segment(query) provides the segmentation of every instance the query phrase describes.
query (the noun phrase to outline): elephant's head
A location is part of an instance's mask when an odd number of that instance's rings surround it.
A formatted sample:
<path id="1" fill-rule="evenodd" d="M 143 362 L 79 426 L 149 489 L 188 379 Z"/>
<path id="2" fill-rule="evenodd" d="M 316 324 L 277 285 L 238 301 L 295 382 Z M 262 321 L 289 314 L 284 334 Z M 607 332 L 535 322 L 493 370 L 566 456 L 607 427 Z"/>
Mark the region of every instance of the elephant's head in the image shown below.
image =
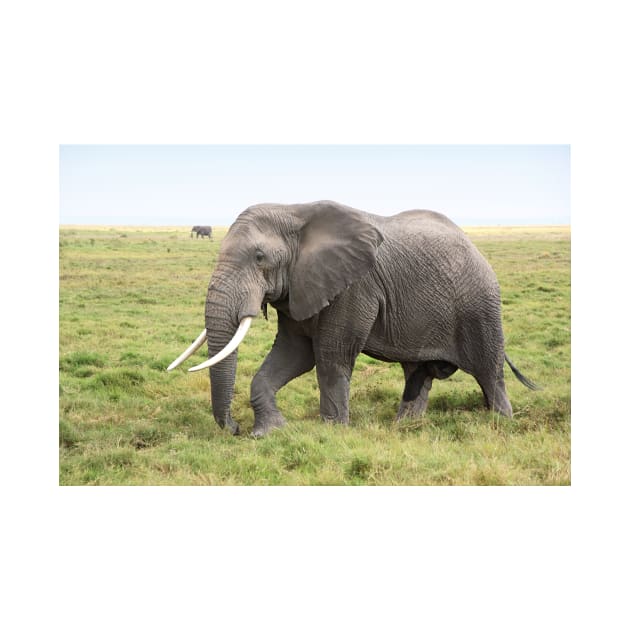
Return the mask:
<path id="1" fill-rule="evenodd" d="M 293 320 L 301 321 L 311 317 L 323 309 L 338 295 L 367 272 L 375 264 L 378 247 L 384 238 L 366 215 L 332 202 L 317 202 L 284 206 L 267 204 L 252 206 L 242 213 L 230 228 L 221 246 L 217 263 L 208 287 L 205 312 L 205 328 L 194 344 L 167 368 L 172 370 L 200 347 L 207 337 L 209 360 L 190 370 L 210 368 L 212 406 L 216 421 L 223 428 L 226 424 L 233 433 L 238 433 L 238 426 L 231 418 L 230 409 L 236 371 L 236 348 L 245 335 L 253 317 L 257 315 L 265 304 L 283 302 Z"/>

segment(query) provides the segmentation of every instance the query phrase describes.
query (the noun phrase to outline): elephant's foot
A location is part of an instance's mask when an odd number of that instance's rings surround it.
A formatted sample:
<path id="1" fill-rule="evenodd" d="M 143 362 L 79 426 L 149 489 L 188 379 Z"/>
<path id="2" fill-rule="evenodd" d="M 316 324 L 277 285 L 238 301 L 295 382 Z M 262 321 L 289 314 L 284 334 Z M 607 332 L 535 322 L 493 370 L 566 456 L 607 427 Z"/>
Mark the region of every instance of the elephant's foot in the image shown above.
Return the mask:
<path id="1" fill-rule="evenodd" d="M 401 401 L 396 417 L 396 421 L 399 421 L 404 418 L 418 418 L 424 415 L 428 404 L 428 399 L 423 401 L 416 399 L 413 401 Z"/>
<path id="2" fill-rule="evenodd" d="M 271 431 L 275 429 L 283 427 L 286 423 L 285 418 L 278 412 L 268 415 L 264 418 L 256 418 L 251 435 L 257 438 L 263 437 Z"/>
<path id="3" fill-rule="evenodd" d="M 497 389 L 494 393 L 494 397 L 489 407 L 494 411 L 511 419 L 513 412 L 511 404 L 504 389 Z"/>

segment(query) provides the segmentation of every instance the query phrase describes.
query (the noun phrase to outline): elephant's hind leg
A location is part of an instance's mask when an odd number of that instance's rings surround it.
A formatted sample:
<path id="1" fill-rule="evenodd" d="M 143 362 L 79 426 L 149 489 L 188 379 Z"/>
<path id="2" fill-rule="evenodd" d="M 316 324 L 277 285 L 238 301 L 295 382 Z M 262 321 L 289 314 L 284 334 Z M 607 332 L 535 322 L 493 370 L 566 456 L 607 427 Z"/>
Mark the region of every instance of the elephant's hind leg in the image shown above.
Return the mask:
<path id="1" fill-rule="evenodd" d="M 436 360 L 418 363 L 402 363 L 406 381 L 402 399 L 397 416 L 397 420 L 406 417 L 419 417 L 425 413 L 428 403 L 428 396 L 434 377 L 440 380 L 450 377 L 459 367 L 447 361 Z"/>
<path id="2" fill-rule="evenodd" d="M 396 419 L 397 420 L 407 417 L 419 417 L 423 415 L 426 410 L 428 403 L 428 394 L 431 389 L 433 380 L 425 363 L 401 363 L 405 376 L 405 386 Z"/>
<path id="3" fill-rule="evenodd" d="M 503 376 L 502 370 L 498 376 L 491 377 L 483 376 L 484 377 L 474 376 L 483 391 L 486 407 L 503 415 L 508 417 L 512 417 L 512 407 L 508 397 Z"/>

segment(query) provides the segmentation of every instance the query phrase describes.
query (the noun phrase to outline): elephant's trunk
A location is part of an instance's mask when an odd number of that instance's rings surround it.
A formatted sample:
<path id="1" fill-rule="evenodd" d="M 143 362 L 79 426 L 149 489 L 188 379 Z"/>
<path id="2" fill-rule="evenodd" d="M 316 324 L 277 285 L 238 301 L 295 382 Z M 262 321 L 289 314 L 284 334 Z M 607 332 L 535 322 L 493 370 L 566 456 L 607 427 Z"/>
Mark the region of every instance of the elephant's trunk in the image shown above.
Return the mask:
<path id="1" fill-rule="evenodd" d="M 223 360 L 210 368 L 211 398 L 213 414 L 216 421 L 221 428 L 226 427 L 235 435 L 239 433 L 239 425 L 231 418 L 231 404 L 233 396 L 237 362 L 237 352 L 234 348 Z M 216 282 L 211 282 L 206 302 L 206 325 L 208 356 L 211 358 L 220 353 L 229 346 L 234 337 L 235 330 L 233 308 L 226 304 L 226 295 L 221 291 L 216 291 Z"/>
<path id="2" fill-rule="evenodd" d="M 216 421 L 221 427 L 226 426 L 234 434 L 238 434 L 240 426 L 232 419 L 230 409 L 233 396 L 237 362 L 237 346 L 245 336 L 253 318 L 260 309 L 262 295 L 257 287 L 248 292 L 245 287 L 252 288 L 245 281 L 236 281 L 239 276 L 231 269 L 222 267 L 216 269 L 208 288 L 205 316 L 209 360 L 194 369 L 210 368 L 211 396 L 213 413 Z"/>
<path id="3" fill-rule="evenodd" d="M 237 352 L 233 351 L 228 357 L 218 364 L 210 368 L 211 395 L 211 399 L 213 414 L 216 422 L 222 428 L 227 426 L 231 433 L 235 435 L 239 435 L 239 425 L 231 418 L 231 403 L 233 397 L 237 363 Z"/>

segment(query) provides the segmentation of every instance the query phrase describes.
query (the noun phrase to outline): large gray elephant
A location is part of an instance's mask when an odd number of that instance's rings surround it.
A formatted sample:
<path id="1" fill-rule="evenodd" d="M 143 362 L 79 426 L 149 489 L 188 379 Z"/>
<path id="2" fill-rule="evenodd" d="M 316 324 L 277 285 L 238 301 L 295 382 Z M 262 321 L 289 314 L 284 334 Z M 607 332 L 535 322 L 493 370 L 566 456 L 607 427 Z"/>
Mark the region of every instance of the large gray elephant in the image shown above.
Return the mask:
<path id="1" fill-rule="evenodd" d="M 174 369 L 207 341 L 209 359 L 191 370 L 210 368 L 212 410 L 217 423 L 238 435 L 240 426 L 232 419 L 231 408 L 237 364 L 237 349 L 254 317 L 270 303 L 278 312 L 278 330 L 273 346 L 251 384 L 251 402 L 255 415 L 253 435 L 259 437 L 286 423 L 275 403 L 276 392 L 288 382 L 315 367 L 320 391 L 320 414 L 325 421 L 349 423 L 349 384 L 356 358 L 362 352 L 379 360 L 401 363 L 406 381 L 397 417 L 419 416 L 425 411 L 433 379 L 444 379 L 460 369 L 474 376 L 482 390 L 486 406 L 509 417 L 513 412 L 505 389 L 503 365 L 506 360 L 518 379 L 529 388 L 537 387 L 519 372 L 505 354 L 499 285 L 493 270 L 462 230 L 443 215 L 429 210 L 412 210 L 388 217 L 374 215 L 329 201 L 290 205 L 264 204 L 249 207 L 236 220 L 225 237 L 208 288 L 205 311 L 205 328 L 194 343 L 167 368 Z"/>
<path id="2" fill-rule="evenodd" d="M 207 236 L 212 241 L 212 226 L 193 226 L 191 230 L 190 236 L 192 239 L 193 233 L 196 233 L 196 238 Z"/>

